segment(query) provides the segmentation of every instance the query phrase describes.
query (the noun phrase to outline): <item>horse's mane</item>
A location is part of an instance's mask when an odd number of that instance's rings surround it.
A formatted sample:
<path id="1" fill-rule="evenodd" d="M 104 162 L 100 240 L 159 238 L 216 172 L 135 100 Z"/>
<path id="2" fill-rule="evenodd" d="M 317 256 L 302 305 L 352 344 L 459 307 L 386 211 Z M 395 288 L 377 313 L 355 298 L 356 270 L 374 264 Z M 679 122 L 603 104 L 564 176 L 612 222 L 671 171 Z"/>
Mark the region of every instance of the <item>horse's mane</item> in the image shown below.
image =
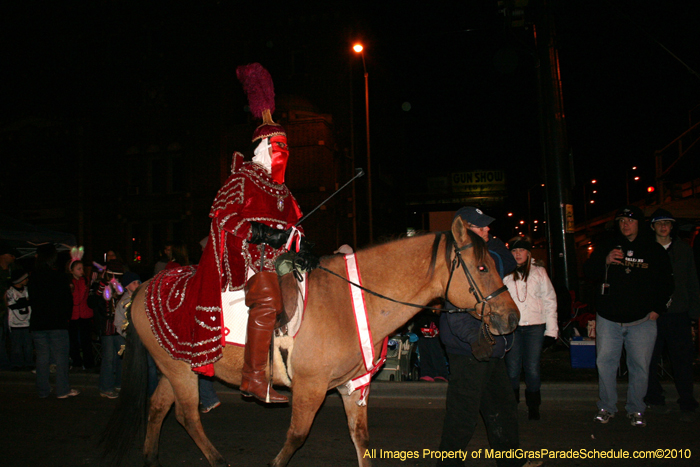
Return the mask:
<path id="1" fill-rule="evenodd" d="M 429 274 L 433 274 L 437 259 L 437 254 L 442 237 L 444 236 L 446 242 L 444 255 L 446 263 L 449 264 L 451 260 L 451 255 L 455 242 L 454 237 L 450 231 L 444 231 L 442 232 L 436 232 L 434 241 L 433 241 Z M 482 238 L 471 230 L 466 230 L 473 246 L 475 258 L 477 262 L 482 263 L 487 252 L 486 244 Z"/>

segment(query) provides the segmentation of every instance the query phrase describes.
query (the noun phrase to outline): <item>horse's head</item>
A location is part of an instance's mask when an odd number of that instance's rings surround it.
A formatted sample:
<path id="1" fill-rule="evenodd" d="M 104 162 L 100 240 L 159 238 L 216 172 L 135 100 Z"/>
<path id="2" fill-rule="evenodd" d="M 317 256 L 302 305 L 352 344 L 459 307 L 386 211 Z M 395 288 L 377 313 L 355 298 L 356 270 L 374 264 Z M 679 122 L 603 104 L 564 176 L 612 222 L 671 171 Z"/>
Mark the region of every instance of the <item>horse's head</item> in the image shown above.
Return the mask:
<path id="1" fill-rule="evenodd" d="M 458 308 L 465 309 L 471 314 L 485 323 L 493 334 L 506 334 L 514 331 L 518 324 L 520 316 L 517 308 L 501 279 L 494 261 L 489 252 L 483 239 L 469 229 L 465 221 L 458 217 L 453 222 L 451 230 L 455 241 L 451 274 L 446 293 L 447 299 Z"/>

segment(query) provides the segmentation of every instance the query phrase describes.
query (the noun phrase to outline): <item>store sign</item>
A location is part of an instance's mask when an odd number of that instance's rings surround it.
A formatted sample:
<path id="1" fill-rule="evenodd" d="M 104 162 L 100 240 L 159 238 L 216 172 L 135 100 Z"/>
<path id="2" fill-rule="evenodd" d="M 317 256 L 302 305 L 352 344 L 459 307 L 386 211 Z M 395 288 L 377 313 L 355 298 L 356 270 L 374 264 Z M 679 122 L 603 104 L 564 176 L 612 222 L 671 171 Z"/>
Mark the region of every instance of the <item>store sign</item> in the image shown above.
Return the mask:
<path id="1" fill-rule="evenodd" d="M 476 170 L 468 172 L 456 172 L 451 174 L 450 178 L 451 180 L 452 192 L 469 193 L 485 193 L 505 191 L 505 173 L 501 170 Z"/>

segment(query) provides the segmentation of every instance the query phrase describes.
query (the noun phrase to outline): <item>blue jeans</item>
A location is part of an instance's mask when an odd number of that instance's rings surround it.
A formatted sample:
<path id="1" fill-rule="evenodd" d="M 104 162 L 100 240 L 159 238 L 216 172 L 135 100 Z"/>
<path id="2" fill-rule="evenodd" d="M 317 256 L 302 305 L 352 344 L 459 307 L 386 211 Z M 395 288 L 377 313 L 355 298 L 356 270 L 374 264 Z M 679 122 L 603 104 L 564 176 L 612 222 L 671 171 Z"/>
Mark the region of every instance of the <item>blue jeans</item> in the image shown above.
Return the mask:
<path id="1" fill-rule="evenodd" d="M 204 408 L 210 407 L 220 401 L 215 391 L 213 384 L 213 379 L 209 377 L 198 375 L 199 397 L 200 402 Z"/>
<path id="2" fill-rule="evenodd" d="M 32 337 L 28 327 L 23 327 L 21 328 L 11 328 L 10 336 L 11 344 L 11 359 L 12 367 L 15 368 L 30 367 L 34 365 Z"/>
<path id="3" fill-rule="evenodd" d="M 597 404 L 598 408 L 613 413 L 617 413 L 617 371 L 619 366 L 623 345 L 626 351 L 626 359 L 629 377 L 626 408 L 627 413 L 644 413 L 646 405 L 643 399 L 647 391 L 649 369 L 657 333 L 657 321 L 647 320 L 638 324 L 626 326 L 608 320 L 597 314 L 596 319 L 596 361 L 599 377 L 599 400 Z"/>
<path id="4" fill-rule="evenodd" d="M 101 353 L 102 357 L 99 381 L 99 390 L 102 392 L 110 392 L 114 391 L 116 387 L 121 387 L 121 372 L 122 360 L 118 353 L 122 345 L 125 345 L 125 339 L 119 334 L 110 336 L 101 336 Z"/>
<path id="5" fill-rule="evenodd" d="M 44 398 L 48 397 L 51 391 L 49 380 L 50 374 L 49 366 L 52 358 L 55 359 L 56 367 L 56 396 L 62 396 L 70 393 L 69 374 L 69 340 L 68 329 L 64 330 L 54 330 L 32 331 L 32 335 L 36 352 L 36 384 L 39 395 L 39 397 Z"/>
<path id="6" fill-rule="evenodd" d="M 541 382 L 540 363 L 544 338 L 544 334 L 546 327 L 545 323 L 540 325 L 520 326 L 515 329 L 513 343 L 510 351 L 506 354 L 505 359 L 508 374 L 514 391 L 519 390 L 521 369 L 524 370 L 526 389 L 527 392 L 540 392 Z"/>

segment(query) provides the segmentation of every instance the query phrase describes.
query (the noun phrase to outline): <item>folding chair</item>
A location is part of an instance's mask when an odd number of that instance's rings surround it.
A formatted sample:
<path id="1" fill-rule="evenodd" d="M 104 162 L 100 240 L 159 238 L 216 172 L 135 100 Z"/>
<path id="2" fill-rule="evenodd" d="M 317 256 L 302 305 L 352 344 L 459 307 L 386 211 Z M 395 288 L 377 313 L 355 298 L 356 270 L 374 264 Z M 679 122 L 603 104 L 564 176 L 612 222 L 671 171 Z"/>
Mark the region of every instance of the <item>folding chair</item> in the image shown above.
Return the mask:
<path id="1" fill-rule="evenodd" d="M 575 291 L 571 290 L 569 291 L 571 298 L 571 305 L 570 318 L 560 329 L 558 341 L 565 345 L 568 349 L 570 346 L 569 342 L 564 339 L 565 332 L 574 322 L 578 317 L 582 310 L 586 309 L 588 305 L 582 302 L 576 300 L 576 296 Z"/>

